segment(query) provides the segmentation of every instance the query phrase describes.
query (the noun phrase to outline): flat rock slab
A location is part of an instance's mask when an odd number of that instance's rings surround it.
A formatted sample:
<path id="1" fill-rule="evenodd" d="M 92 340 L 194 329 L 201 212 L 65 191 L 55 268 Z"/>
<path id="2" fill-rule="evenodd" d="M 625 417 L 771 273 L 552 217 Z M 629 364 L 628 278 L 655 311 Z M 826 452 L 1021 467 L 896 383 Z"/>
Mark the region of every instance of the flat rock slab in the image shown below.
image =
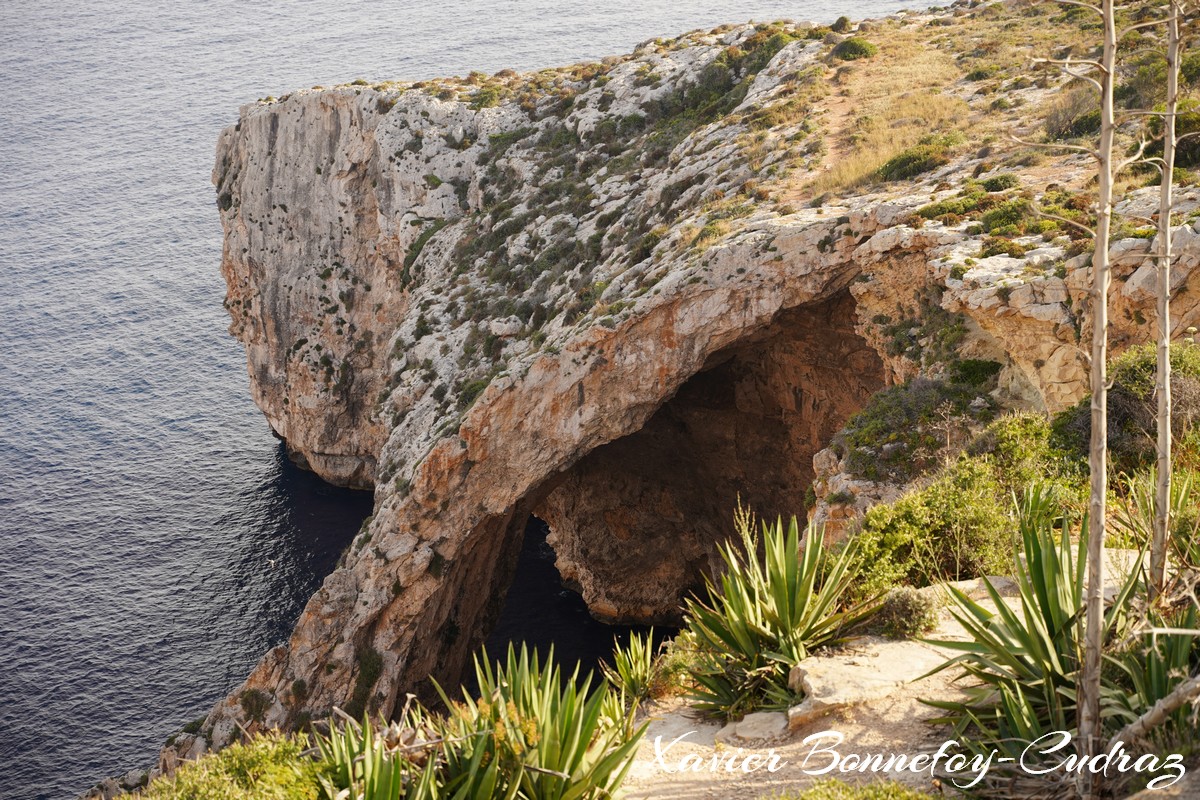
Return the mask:
<path id="1" fill-rule="evenodd" d="M 918 642 L 866 639 L 853 652 L 829 656 L 816 656 L 808 658 L 793 668 L 789 676 L 789 688 L 804 694 L 804 701 L 788 710 L 788 727 L 794 730 L 839 708 L 878 700 L 889 696 L 921 677 L 945 661 L 948 652 Z"/>
<path id="2" fill-rule="evenodd" d="M 757 712 L 746 715 L 742 720 L 729 723 L 716 734 L 715 740 L 726 745 L 741 746 L 768 743 L 782 740 L 789 735 L 789 719 L 787 714 L 780 712 Z"/>

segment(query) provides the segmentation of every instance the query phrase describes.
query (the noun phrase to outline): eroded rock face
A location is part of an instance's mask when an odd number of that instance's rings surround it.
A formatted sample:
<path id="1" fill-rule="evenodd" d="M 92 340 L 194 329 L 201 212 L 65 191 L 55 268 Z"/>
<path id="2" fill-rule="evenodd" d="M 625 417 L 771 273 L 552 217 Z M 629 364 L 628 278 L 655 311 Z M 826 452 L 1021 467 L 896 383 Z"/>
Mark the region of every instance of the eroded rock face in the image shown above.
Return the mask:
<path id="1" fill-rule="evenodd" d="M 410 690 L 429 697 L 428 676 L 453 685 L 494 619 L 512 573 L 526 518 L 535 510 L 550 523 L 561 568 L 601 618 L 660 620 L 708 566 L 738 493 L 762 515 L 798 513 L 814 475 L 823 505 L 839 467 L 819 450 L 876 387 L 945 368 L 941 357 L 988 358 L 1002 363 L 1001 392 L 1018 404 L 1054 411 L 1082 396 L 1087 267 L 1066 257 L 1067 242 L 1028 238 L 1032 258 L 978 258 L 982 239 L 962 224 L 911 224 L 914 209 L 953 194 L 942 182 L 970 175 L 978 162 L 967 155 L 918 181 L 820 208 L 796 209 L 773 201 L 773 193 L 820 170 L 820 151 L 795 97 L 820 97 L 828 43 L 796 38 L 733 69 L 717 63 L 730 46 L 754 49 L 759 32 L 745 25 L 646 45 L 630 56 L 552 73 L 506 78 L 493 95 L 461 82 L 342 87 L 246 106 L 237 126 L 222 133 L 214 175 L 226 234 L 223 262 L 233 332 L 246 344 L 254 397 L 295 457 L 334 483 L 376 486 L 375 516 L 308 604 L 287 644 L 268 653 L 245 682 L 210 713 L 199 736 L 185 740 L 189 756 L 239 736 L 238 725 L 292 727 L 335 706 L 393 714 Z M 1129 342 L 1147 336 L 1145 294 L 1117 287 L 1123 310 L 1116 325 Z M 1184 328 L 1200 315 L 1198 271 L 1181 276 L 1178 324 Z M 717 114 L 688 106 L 700 85 L 735 93 Z M 947 353 L 936 331 L 949 326 L 957 333 Z M 1178 260 L 1191 265 L 1198 243 Z"/>
<path id="2" fill-rule="evenodd" d="M 855 332 L 855 303 L 843 291 L 828 301 L 783 312 L 762 332 L 716 354 L 635 433 L 594 450 L 561 477 L 536 513 L 549 524 L 560 574 L 579 589 L 595 617 L 612 621 L 677 622 L 683 596 L 720 563 L 715 548 L 728 537 L 732 512 L 739 500 L 765 518 L 789 517 L 804 507 L 806 491 L 813 480 L 811 458 L 884 381 L 878 355 Z"/>

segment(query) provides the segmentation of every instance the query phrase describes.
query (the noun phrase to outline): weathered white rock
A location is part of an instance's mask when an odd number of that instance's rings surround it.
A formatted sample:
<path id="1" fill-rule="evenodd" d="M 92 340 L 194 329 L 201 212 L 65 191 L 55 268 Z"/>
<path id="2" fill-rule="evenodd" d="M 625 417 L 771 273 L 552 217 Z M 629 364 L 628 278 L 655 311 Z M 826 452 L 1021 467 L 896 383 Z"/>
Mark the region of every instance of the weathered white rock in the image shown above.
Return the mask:
<path id="1" fill-rule="evenodd" d="M 729 723 L 716 734 L 716 741 L 727 745 L 738 746 L 758 745 L 778 741 L 788 736 L 788 715 L 782 712 L 757 712 L 746 715 L 742 720 Z"/>
<path id="2" fill-rule="evenodd" d="M 789 689 L 804 694 L 804 701 L 788 710 L 788 728 L 795 730 L 838 709 L 885 698 L 945 661 L 945 654 L 931 647 L 914 642 L 877 642 L 852 654 L 828 656 L 811 656 L 794 667 L 789 676 Z"/>

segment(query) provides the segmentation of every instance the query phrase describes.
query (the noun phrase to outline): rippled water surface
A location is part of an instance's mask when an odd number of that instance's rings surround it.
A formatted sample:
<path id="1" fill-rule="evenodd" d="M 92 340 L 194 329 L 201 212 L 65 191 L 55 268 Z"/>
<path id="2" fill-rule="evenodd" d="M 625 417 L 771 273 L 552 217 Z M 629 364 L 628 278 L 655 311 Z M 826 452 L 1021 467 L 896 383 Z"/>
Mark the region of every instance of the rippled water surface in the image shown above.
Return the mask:
<path id="1" fill-rule="evenodd" d="M 370 509 L 370 495 L 334 489 L 290 466 L 249 397 L 242 351 L 226 333 L 219 273 L 220 231 L 209 179 L 215 137 L 244 101 L 316 84 L 551 66 L 626 51 L 641 40 L 730 21 L 872 15 L 899 9 L 898 2 L 635 0 L 504 0 L 356 3 L 316 0 L 282 3 L 218 2 L 0 2 L 0 79 L 6 88 L 0 144 L 0 343 L 0 798 L 68 798 L 103 776 L 150 763 L 162 741 L 236 685 L 266 648 L 283 641 L 303 604 Z"/>

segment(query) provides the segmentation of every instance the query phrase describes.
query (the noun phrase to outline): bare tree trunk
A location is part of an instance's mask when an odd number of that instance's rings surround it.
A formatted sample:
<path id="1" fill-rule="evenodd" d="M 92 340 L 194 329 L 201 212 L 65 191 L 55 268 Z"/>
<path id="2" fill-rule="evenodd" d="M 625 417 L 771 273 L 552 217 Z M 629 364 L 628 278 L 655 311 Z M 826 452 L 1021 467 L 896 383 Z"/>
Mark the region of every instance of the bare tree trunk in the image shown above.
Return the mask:
<path id="1" fill-rule="evenodd" d="M 1100 688 L 1104 611 L 1103 597 L 1104 575 L 1104 542 L 1106 527 L 1107 457 L 1107 362 L 1108 296 L 1111 278 L 1108 248 L 1111 225 L 1113 194 L 1113 150 L 1115 123 L 1113 92 L 1117 41 L 1114 0 L 1102 0 L 1104 36 L 1101 64 L 1101 127 L 1097 157 L 1099 162 L 1096 234 L 1092 268 L 1093 272 L 1092 302 L 1093 334 L 1091 357 L 1091 433 L 1089 457 L 1090 489 L 1087 567 L 1085 652 L 1079 690 L 1081 700 L 1079 732 L 1086 755 L 1098 754 L 1103 746 L 1100 701 Z M 1084 778 L 1084 797 L 1098 797 L 1101 790 L 1101 776 L 1088 773 Z"/>
<path id="2" fill-rule="evenodd" d="M 1166 553 L 1171 521 L 1172 440 L 1171 419 L 1172 410 L 1170 352 L 1170 285 L 1172 184 L 1175 155 L 1176 113 L 1178 102 L 1180 31 L 1179 17 L 1182 11 L 1176 0 L 1171 0 L 1167 23 L 1167 92 L 1163 131 L 1163 158 L 1158 227 L 1159 244 L 1157 278 L 1158 330 L 1156 384 L 1157 406 L 1157 477 L 1154 528 L 1150 552 L 1150 593 L 1153 598 L 1164 589 L 1166 578 Z"/>

